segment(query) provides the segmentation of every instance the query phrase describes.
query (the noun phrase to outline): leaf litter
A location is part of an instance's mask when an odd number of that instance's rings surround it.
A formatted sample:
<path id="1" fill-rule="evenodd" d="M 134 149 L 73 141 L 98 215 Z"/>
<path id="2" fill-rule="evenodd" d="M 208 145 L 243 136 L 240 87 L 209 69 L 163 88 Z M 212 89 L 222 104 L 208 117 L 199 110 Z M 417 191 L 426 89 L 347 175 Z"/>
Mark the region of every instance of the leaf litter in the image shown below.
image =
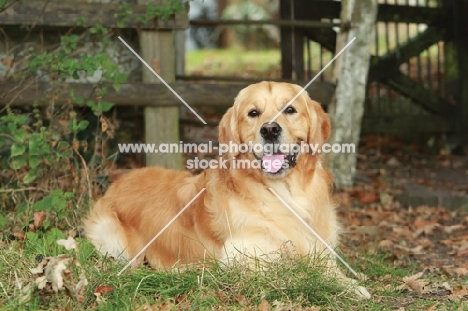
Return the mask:
<path id="1" fill-rule="evenodd" d="M 449 209 L 440 206 L 418 205 L 413 206 L 400 203 L 397 198 L 401 193 L 401 184 L 413 182 L 433 187 L 434 191 L 444 191 L 468 195 L 468 178 L 451 183 L 449 179 L 443 183 L 437 183 L 438 173 L 426 176 L 406 174 L 406 179 L 394 177 L 418 168 L 418 172 L 425 170 L 429 171 L 442 165 L 437 163 L 438 159 L 430 160 L 423 157 L 417 159 L 393 152 L 392 159 L 379 152 L 369 152 L 374 146 L 366 146 L 365 152 L 361 152 L 358 167 L 359 181 L 352 187 L 341 189 L 337 194 L 340 205 L 339 214 L 346 232 L 342 236 L 342 250 L 352 258 L 362 253 L 385 253 L 385 262 L 401 267 L 419 267 L 420 271 L 413 275 L 397 279 L 398 284 L 394 287 L 389 285 L 390 279 L 396 279 L 390 275 L 381 277 L 383 289 L 393 289 L 419 298 L 438 300 L 464 301 L 468 300 L 468 209 L 462 207 Z M 447 161 L 447 155 L 442 160 Z M 451 162 L 461 161 L 456 159 Z"/>
<path id="2" fill-rule="evenodd" d="M 61 254 L 56 256 L 40 258 L 41 260 L 36 267 L 30 269 L 31 277 L 31 281 L 21 289 L 21 295 L 20 302 L 27 303 L 30 299 L 35 288 L 44 295 L 52 295 L 64 292 L 80 303 L 85 301 L 84 295 L 88 282 L 84 270 L 74 255 L 65 254 Z M 70 236 L 65 240 L 58 240 L 56 244 L 64 246 L 68 250 L 72 249 L 77 253 L 78 249 L 78 245 L 74 238 Z M 73 269 L 80 273 L 77 281 L 73 276 Z"/>

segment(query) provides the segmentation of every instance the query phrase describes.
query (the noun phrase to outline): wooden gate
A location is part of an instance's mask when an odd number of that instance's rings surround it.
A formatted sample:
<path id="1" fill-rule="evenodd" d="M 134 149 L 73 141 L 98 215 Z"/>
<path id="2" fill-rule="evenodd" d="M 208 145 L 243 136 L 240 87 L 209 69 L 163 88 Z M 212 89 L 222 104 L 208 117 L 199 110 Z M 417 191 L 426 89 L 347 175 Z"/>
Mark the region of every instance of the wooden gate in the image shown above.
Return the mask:
<path id="1" fill-rule="evenodd" d="M 468 142 L 468 98 L 466 88 L 468 88 L 468 72 L 466 68 L 468 61 L 468 29 L 466 20 L 468 0 L 392 0 L 380 0 L 373 46 L 366 105 L 366 110 L 363 123 L 363 131 L 369 133 L 402 134 L 407 137 L 414 138 L 442 133 L 453 134 L 457 142 Z M 283 78 L 311 78 L 335 52 L 337 28 L 328 27 L 318 28 L 283 27 L 281 31 L 282 39 L 282 58 Z M 341 2 L 322 0 L 281 0 L 281 19 L 338 22 L 339 27 L 354 27 L 339 24 Z"/>

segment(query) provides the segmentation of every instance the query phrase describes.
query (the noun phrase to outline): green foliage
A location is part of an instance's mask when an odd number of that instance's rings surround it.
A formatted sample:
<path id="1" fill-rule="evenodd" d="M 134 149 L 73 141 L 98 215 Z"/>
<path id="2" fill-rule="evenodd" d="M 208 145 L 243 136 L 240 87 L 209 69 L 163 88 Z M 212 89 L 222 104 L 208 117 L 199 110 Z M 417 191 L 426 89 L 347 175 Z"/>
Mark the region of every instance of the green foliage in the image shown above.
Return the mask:
<path id="1" fill-rule="evenodd" d="M 27 49 L 27 53 L 16 60 L 22 66 L 10 79 L 19 84 L 46 76 L 49 81 L 70 82 L 92 78 L 96 81 L 94 95 L 86 97 L 76 95 L 73 84 L 69 84 L 69 96 L 63 105 L 55 103 L 56 89 L 48 90 L 41 99 L 39 97 L 31 110 L 13 110 L 10 106 L 0 111 L 0 169 L 4 172 L 0 177 L 0 206 L 4 207 L 0 217 L 0 229 L 6 229 L 4 236 L 17 235 L 21 230 L 32 236 L 36 228 L 33 224 L 33 213 L 46 212 L 46 220 L 40 226 L 45 233 L 52 228 L 78 225 L 79 216 L 76 212 L 77 203 L 85 207 L 95 192 L 94 176 L 100 174 L 106 162 L 106 154 L 102 151 L 107 139 L 106 133 L 101 130 L 99 123 L 105 113 L 109 113 L 115 104 L 102 99 L 108 92 L 107 83 L 117 90 L 129 77 L 106 52 L 106 46 L 111 40 L 115 42 L 115 35 L 112 30 L 98 24 L 79 35 L 72 32 L 61 36 L 58 42 L 49 46 Z M 89 52 L 88 47 L 90 42 L 94 42 L 94 47 L 102 47 L 96 52 Z M 4 5 L 9 5 L 12 1 L 0 0 L 0 8 Z M 76 23 L 81 24 L 85 21 L 81 19 Z"/>
<path id="2" fill-rule="evenodd" d="M 156 4 L 150 2 L 147 4 L 146 15 L 140 15 L 135 17 L 135 21 L 136 21 L 146 26 L 151 20 L 157 19 L 164 20 L 168 20 L 172 15 L 186 11 L 185 10 L 185 0 L 166 0 L 166 5 Z M 132 20 L 134 13 L 130 5 L 125 3 L 119 6 L 119 11 L 114 16 L 118 21 L 117 23 L 118 27 L 124 27 L 129 24 Z"/>
<path id="3" fill-rule="evenodd" d="M 1 12 L 5 9 L 9 7 L 12 3 L 17 2 L 19 1 L 17 0 L 0 0 L 0 12 Z"/>
<path id="4" fill-rule="evenodd" d="M 130 4 L 121 4 L 119 7 L 119 11 L 116 15 L 115 17 L 116 17 L 118 21 L 117 24 L 120 27 L 125 27 L 131 20 L 130 16 L 133 14 L 133 11 L 129 5 Z"/>
<path id="5" fill-rule="evenodd" d="M 44 231 L 31 232 L 27 232 L 25 240 L 26 242 L 26 248 L 31 255 L 37 255 L 41 254 L 47 256 L 56 256 L 60 254 L 65 252 L 64 248 L 56 243 L 58 239 L 66 239 L 66 234 L 61 230 L 57 228 L 51 228 L 50 230 Z"/>
<path id="6" fill-rule="evenodd" d="M 164 20 L 168 20 L 170 16 L 174 14 L 183 12 L 185 9 L 184 5 L 184 1 L 178 0 L 166 0 L 166 6 L 156 5 L 150 2 L 147 6 L 147 19 L 150 20 L 154 18 L 158 18 Z"/>

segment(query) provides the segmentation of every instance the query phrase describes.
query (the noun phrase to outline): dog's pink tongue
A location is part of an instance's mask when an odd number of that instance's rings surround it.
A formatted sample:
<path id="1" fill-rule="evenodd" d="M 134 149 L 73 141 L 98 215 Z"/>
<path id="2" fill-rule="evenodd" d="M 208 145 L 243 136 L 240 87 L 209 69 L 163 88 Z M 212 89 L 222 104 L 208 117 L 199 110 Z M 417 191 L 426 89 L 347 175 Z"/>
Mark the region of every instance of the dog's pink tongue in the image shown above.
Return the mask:
<path id="1" fill-rule="evenodd" d="M 275 173 L 279 171 L 282 167 L 283 164 L 285 160 L 285 155 L 264 155 L 262 158 L 263 166 L 266 171 L 270 173 Z"/>

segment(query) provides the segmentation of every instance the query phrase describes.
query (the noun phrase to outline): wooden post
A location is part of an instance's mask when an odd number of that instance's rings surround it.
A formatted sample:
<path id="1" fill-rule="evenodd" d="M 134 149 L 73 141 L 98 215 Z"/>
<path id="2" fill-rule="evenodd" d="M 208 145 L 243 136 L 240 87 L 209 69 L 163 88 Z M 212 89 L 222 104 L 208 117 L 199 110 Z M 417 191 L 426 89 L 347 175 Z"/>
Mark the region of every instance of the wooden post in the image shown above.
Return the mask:
<path id="1" fill-rule="evenodd" d="M 457 96 L 456 96 L 458 121 L 457 124 L 457 130 L 460 144 L 468 145 L 468 66 L 468 23 L 467 19 L 468 9 L 468 0 L 456 0 L 454 8 L 454 21 L 455 41 L 457 72 Z"/>
<path id="2" fill-rule="evenodd" d="M 280 27 L 281 44 L 281 55 L 282 77 L 284 79 L 304 80 L 304 48 L 303 35 L 297 27 Z M 290 20 L 297 19 L 295 16 L 296 10 L 296 6 L 294 6 L 295 1 L 285 0 L 280 0 L 280 16 L 282 20 Z"/>
<path id="3" fill-rule="evenodd" d="M 167 83 L 171 83 L 175 82 L 175 63 L 174 36 L 172 30 L 142 30 L 140 34 L 140 40 L 141 56 Z M 179 143 L 179 111 L 178 107 L 146 107 L 144 112 L 145 118 L 145 142 L 158 145 L 164 143 Z M 152 166 L 156 165 L 174 169 L 181 169 L 182 165 L 182 153 L 148 153 L 146 156 L 146 166 Z M 160 83 L 159 79 L 143 65 L 143 82 L 148 83 Z M 148 2 L 147 0 L 138 0 L 138 4 L 144 4 Z"/>
<path id="4" fill-rule="evenodd" d="M 377 11 L 377 0 L 362 0 L 356 1 L 342 0 L 341 24 L 350 24 L 350 29 L 342 29 L 337 38 L 337 53 L 356 36 L 355 40 L 342 55 L 337 58 L 335 66 L 335 76 L 337 80 L 337 86 L 335 99 L 331 104 L 328 111 L 331 118 L 333 131 L 330 140 L 330 144 L 353 144 L 358 147 L 365 100 L 367 76 L 370 62 L 370 49 Z M 356 153 L 331 153 L 329 165 L 334 175 L 337 186 L 352 186 L 356 165 Z"/>

